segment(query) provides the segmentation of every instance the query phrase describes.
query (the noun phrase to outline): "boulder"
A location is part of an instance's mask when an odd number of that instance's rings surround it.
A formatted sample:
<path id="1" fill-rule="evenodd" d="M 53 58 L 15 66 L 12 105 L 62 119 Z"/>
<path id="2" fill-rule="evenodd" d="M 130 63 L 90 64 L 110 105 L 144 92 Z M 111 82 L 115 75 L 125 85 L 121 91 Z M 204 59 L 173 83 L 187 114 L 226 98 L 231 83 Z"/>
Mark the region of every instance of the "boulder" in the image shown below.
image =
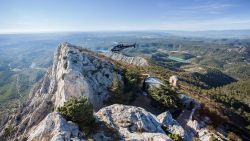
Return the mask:
<path id="1" fill-rule="evenodd" d="M 108 128 L 113 130 L 115 132 L 120 136 L 120 139 L 129 140 L 162 140 L 166 141 L 171 140 L 165 133 L 163 129 L 161 128 L 161 124 L 158 119 L 154 115 L 149 112 L 148 112 L 142 108 L 132 106 L 128 106 L 116 104 L 110 106 L 102 108 L 96 114 L 98 121 L 104 123 Z M 94 135 L 94 138 L 101 135 L 99 134 L 105 135 L 105 133 L 101 132 L 104 130 L 99 130 L 101 131 L 97 131 L 97 133 L 98 134 Z M 108 138 L 107 136 L 104 138 Z"/>
<path id="2" fill-rule="evenodd" d="M 221 137 L 214 132 L 213 132 L 207 128 L 206 127 L 202 127 L 205 125 L 201 125 L 197 120 L 189 120 L 187 123 L 187 125 L 191 130 L 193 134 L 198 136 L 199 140 L 204 141 L 209 141 L 213 138 L 214 138 L 219 141 L 223 141 L 222 137 Z"/>
<path id="3" fill-rule="evenodd" d="M 173 134 L 175 134 L 179 135 L 184 139 L 188 138 L 187 137 L 186 133 L 182 127 L 176 120 L 172 118 L 172 116 L 170 112 L 167 111 L 157 116 L 158 119 L 164 128 L 169 132 Z"/>
<path id="4" fill-rule="evenodd" d="M 81 134 L 79 131 L 78 125 L 70 121 L 66 121 L 59 113 L 55 112 L 48 114 L 45 119 L 40 122 L 37 126 L 33 127 L 31 131 L 29 132 L 28 141 L 35 141 L 33 140 L 46 141 L 48 140 L 53 141 L 71 141 L 69 140 L 76 141 L 81 141 L 85 140 L 83 139 Z"/>

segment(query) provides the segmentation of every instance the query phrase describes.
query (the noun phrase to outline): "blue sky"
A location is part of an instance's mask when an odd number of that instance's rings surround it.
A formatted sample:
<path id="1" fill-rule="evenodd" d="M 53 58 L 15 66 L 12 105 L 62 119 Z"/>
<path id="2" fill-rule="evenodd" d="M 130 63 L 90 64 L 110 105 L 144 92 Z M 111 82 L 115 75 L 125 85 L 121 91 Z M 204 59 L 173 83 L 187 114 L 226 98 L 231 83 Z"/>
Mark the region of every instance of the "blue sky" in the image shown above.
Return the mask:
<path id="1" fill-rule="evenodd" d="M 135 30 L 214 30 L 237 29 L 250 29 L 250 0 L 0 0 L 0 33 L 11 32 L 38 32 L 71 31 L 112 31 Z"/>

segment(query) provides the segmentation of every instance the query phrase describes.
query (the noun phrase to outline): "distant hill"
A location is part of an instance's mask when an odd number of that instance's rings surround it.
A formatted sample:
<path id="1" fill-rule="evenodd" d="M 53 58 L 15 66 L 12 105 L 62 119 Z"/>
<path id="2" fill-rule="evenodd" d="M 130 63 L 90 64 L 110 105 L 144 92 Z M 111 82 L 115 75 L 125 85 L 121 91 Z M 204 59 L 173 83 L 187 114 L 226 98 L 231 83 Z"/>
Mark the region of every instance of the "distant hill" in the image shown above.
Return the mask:
<path id="1" fill-rule="evenodd" d="M 195 79 L 205 83 L 208 87 L 216 87 L 226 85 L 236 81 L 235 79 L 227 75 L 216 69 L 208 69 L 206 73 L 205 74 L 197 73 L 193 73 L 193 76 Z"/>
<path id="2" fill-rule="evenodd" d="M 245 29 L 247 30 L 215 30 L 199 31 L 165 31 L 166 33 L 179 36 L 194 37 L 198 37 L 215 38 L 245 38 L 250 37 L 250 29 Z"/>

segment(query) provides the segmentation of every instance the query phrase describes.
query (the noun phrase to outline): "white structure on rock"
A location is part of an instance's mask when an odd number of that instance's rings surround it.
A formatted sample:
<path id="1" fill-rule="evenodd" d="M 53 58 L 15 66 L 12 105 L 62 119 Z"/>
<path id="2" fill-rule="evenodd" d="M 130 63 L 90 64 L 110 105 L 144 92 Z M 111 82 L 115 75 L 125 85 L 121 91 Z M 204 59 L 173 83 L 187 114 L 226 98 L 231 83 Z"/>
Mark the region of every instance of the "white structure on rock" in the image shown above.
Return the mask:
<path id="1" fill-rule="evenodd" d="M 170 77 L 169 80 L 169 84 L 172 86 L 177 87 L 178 85 L 178 77 L 175 75 L 174 75 Z"/>

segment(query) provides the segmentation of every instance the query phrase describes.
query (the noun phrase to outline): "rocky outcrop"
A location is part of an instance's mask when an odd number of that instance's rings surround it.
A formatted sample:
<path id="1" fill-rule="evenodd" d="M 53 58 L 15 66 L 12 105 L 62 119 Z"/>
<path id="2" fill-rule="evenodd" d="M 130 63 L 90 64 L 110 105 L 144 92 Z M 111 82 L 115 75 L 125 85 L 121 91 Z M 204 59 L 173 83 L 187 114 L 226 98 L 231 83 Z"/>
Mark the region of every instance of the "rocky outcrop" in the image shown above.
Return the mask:
<path id="1" fill-rule="evenodd" d="M 192 133 L 194 134 L 192 135 L 198 135 L 196 136 L 200 139 L 198 140 L 205 141 L 209 141 L 213 138 L 217 140 L 218 141 L 223 141 L 222 137 L 221 137 L 215 133 L 210 131 L 210 130 L 205 127 L 204 123 L 200 123 L 196 120 L 189 120 L 187 123 L 187 127 L 189 127 L 190 128 Z"/>
<path id="2" fill-rule="evenodd" d="M 180 135 L 183 139 L 188 140 L 188 138 L 189 138 L 187 134 L 179 123 L 174 119 L 172 117 L 171 113 L 167 111 L 168 112 L 165 112 L 157 116 L 158 119 L 162 125 L 165 129 L 166 130 L 171 133 L 174 134 Z"/>
<path id="3" fill-rule="evenodd" d="M 81 48 L 67 43 L 65 43 L 60 45 L 55 56 L 54 62 L 52 70 L 52 74 L 55 78 L 56 83 L 57 85 L 57 89 L 55 93 L 55 106 L 57 107 L 63 105 L 63 103 L 71 97 L 86 96 L 93 105 L 95 110 L 97 110 L 101 108 L 103 104 L 103 101 L 107 100 L 108 96 L 108 90 L 112 85 L 114 77 L 118 77 L 118 80 L 121 80 L 121 76 L 114 69 L 114 65 L 107 61 L 107 60 L 100 57 L 96 54 L 87 50 Z"/>
<path id="4" fill-rule="evenodd" d="M 54 141 L 60 141 L 62 140 L 67 141 L 71 140 L 78 141 L 83 141 L 83 138 L 80 131 L 79 130 L 78 125 L 70 121 L 66 121 L 59 113 L 54 112 L 49 114 L 48 114 L 44 120 L 43 120 L 28 133 L 29 135 L 27 140 L 30 141 L 38 140 L 41 141 L 49 141 L 47 140 Z"/>
<path id="5" fill-rule="evenodd" d="M 101 109 L 96 113 L 97 119 L 111 130 L 115 132 L 116 132 L 120 139 L 129 140 L 161 140 L 165 141 L 167 140 L 171 140 L 165 133 L 163 129 L 161 128 L 161 124 L 156 117 L 152 114 L 141 108 L 132 106 L 128 106 L 115 104 Z M 97 131 L 97 132 L 94 136 L 95 139 L 99 139 L 101 135 L 103 139 L 104 138 L 109 138 L 105 132 L 105 131 L 101 129 L 101 130 Z"/>
<path id="6" fill-rule="evenodd" d="M 220 141 L 222 140 L 220 136 L 220 135 L 217 134 L 206 128 L 206 126 L 209 122 L 209 118 L 207 117 L 199 117 L 199 121 L 194 119 L 195 113 L 196 110 L 200 109 L 200 103 L 199 103 L 193 99 L 183 94 L 182 94 L 180 95 L 179 95 L 182 102 L 184 109 L 178 118 L 178 121 L 185 131 L 187 139 L 186 137 L 186 139 L 191 141 L 194 137 L 197 137 L 199 140 L 204 141 L 208 141 L 213 138 Z M 225 138 L 224 136 L 223 138 Z"/>
<path id="7" fill-rule="evenodd" d="M 106 55 L 104 56 L 106 56 L 112 59 L 113 60 L 120 62 L 122 62 L 133 65 L 138 66 L 148 66 L 148 61 L 145 59 L 141 57 L 129 57 L 122 54 L 112 52 L 108 52 L 104 54 Z"/>
<path id="8" fill-rule="evenodd" d="M 29 101 L 22 106 L 16 110 L 8 117 L 8 121 L 1 130 L 0 135 L 0 140 L 16 140 L 14 139 L 21 140 L 25 140 L 27 136 L 28 131 L 34 126 L 40 123 L 40 121 L 44 119 L 47 115 L 47 114 L 51 112 L 54 106 L 53 103 L 54 100 L 53 95 L 49 94 L 43 94 L 38 92 L 42 86 L 44 86 L 46 79 L 49 75 L 48 73 L 44 78 L 43 80 L 36 84 L 36 85 L 31 92 L 32 97 Z M 11 134 L 6 135 L 6 131 L 11 132 Z"/>
<path id="9" fill-rule="evenodd" d="M 37 125 L 51 112 L 59 106 L 63 105 L 63 103 L 72 97 L 86 96 L 92 104 L 95 111 L 102 107 L 103 103 L 109 96 L 109 89 L 112 85 L 113 78 L 120 80 L 121 82 L 121 75 L 114 69 L 114 65 L 101 56 L 77 46 L 72 45 L 68 43 L 61 43 L 55 52 L 53 65 L 48 71 L 42 80 L 34 86 L 30 93 L 30 97 L 28 101 L 22 106 L 18 109 L 8 118 L 8 122 L 0 129 L 0 139 L 7 140 L 8 138 L 15 139 L 21 139 L 25 138 L 30 129 Z M 8 127 L 13 127 L 11 136 L 6 136 L 5 130 L 10 128 Z"/>

